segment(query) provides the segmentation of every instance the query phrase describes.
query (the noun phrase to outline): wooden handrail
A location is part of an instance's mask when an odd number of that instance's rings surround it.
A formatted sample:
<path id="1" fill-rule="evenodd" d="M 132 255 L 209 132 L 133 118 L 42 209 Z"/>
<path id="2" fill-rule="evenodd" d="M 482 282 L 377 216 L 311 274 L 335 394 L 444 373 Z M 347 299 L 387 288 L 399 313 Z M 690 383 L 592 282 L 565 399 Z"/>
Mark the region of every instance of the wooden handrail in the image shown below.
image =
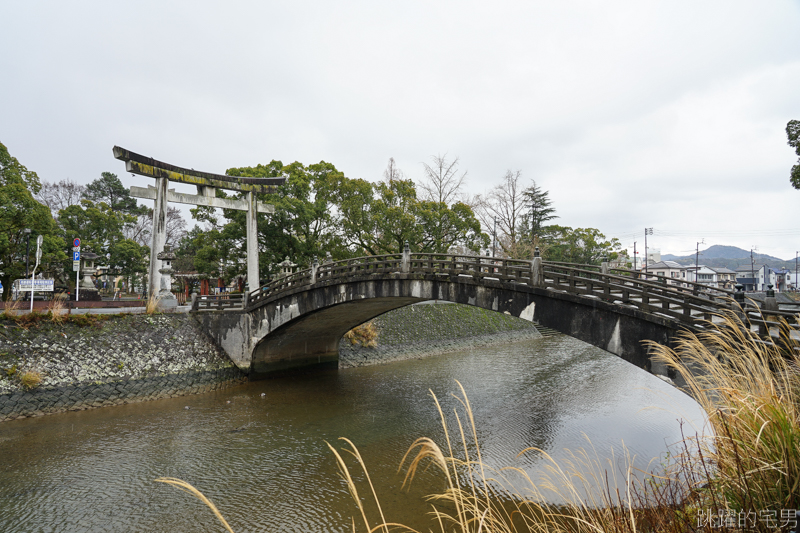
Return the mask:
<path id="1" fill-rule="evenodd" d="M 713 314 L 733 306 L 733 291 L 648 273 L 646 279 L 640 271 L 616 268 L 604 273 L 601 266 L 542 261 L 543 282 L 539 287 L 603 300 L 637 308 L 646 313 L 659 314 L 690 324 L 699 325 Z M 247 299 L 247 308 L 251 309 L 287 292 L 305 288 L 315 283 L 332 283 L 364 276 L 406 274 L 469 276 L 479 279 L 490 278 L 534 287 L 533 261 L 444 253 L 395 253 L 382 255 L 352 258 L 314 266 L 274 280 L 269 284 L 250 292 Z M 747 309 L 752 309 L 751 304 L 746 304 Z M 788 312 L 785 316 L 796 316 Z"/>

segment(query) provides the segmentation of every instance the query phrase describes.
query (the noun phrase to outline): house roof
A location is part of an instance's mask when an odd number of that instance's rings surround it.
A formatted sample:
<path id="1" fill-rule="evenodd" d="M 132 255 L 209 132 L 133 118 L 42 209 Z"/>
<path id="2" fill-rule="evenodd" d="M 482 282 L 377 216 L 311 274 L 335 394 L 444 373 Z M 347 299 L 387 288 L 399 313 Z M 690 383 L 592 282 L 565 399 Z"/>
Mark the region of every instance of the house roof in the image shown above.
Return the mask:
<path id="1" fill-rule="evenodd" d="M 764 265 L 756 265 L 751 267 L 750 265 L 742 265 L 736 268 L 736 272 L 747 272 L 756 271 L 760 270 L 763 266 Z"/>
<path id="2" fill-rule="evenodd" d="M 661 269 L 670 269 L 685 270 L 686 267 L 674 261 L 660 261 L 647 266 L 648 270 Z"/>
<path id="3" fill-rule="evenodd" d="M 726 267 L 709 267 L 710 269 L 719 274 L 731 274 L 736 272 Z"/>

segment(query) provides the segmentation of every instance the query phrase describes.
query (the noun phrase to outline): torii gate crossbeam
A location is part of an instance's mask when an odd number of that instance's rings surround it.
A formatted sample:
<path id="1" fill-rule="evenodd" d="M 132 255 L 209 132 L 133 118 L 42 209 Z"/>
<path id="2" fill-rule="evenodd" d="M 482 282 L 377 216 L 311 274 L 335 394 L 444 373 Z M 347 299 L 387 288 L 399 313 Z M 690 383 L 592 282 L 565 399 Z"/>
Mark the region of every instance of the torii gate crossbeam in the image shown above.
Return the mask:
<path id="1" fill-rule="evenodd" d="M 114 157 L 126 162 L 126 171 L 156 179 L 156 187 L 131 187 L 131 196 L 141 198 L 154 200 L 153 227 L 149 274 L 148 294 L 156 294 L 161 286 L 160 274 L 161 262 L 156 256 L 163 250 L 166 238 L 166 215 L 168 202 L 173 202 L 246 211 L 247 255 L 247 274 L 248 284 L 251 290 L 260 287 L 257 233 L 257 212 L 274 213 L 274 206 L 256 201 L 255 193 L 274 193 L 277 186 L 285 184 L 285 178 L 258 178 L 236 177 L 216 174 L 179 167 L 131 152 L 116 145 L 113 149 Z M 167 189 L 168 181 L 197 185 L 198 195 L 179 193 Z M 246 194 L 245 198 L 237 199 L 228 199 L 216 198 L 214 188 L 232 190 Z"/>

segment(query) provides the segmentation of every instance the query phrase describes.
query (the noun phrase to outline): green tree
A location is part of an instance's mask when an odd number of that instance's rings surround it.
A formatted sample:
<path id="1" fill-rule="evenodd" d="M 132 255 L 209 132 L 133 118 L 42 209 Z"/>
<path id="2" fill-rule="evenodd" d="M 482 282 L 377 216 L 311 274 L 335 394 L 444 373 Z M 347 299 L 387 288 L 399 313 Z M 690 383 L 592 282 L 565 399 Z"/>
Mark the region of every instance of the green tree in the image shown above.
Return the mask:
<path id="1" fill-rule="evenodd" d="M 543 246 L 543 256 L 546 260 L 582 264 L 599 264 L 604 257 L 612 260 L 618 257 L 621 246 L 617 238 L 608 239 L 596 228 L 572 228 L 565 226 L 554 225 L 549 227 L 548 232 L 544 239 Z"/>
<path id="2" fill-rule="evenodd" d="M 350 180 L 342 181 L 338 190 L 336 202 L 340 215 L 342 232 L 346 244 L 356 251 L 371 255 L 376 255 L 401 252 L 407 240 L 414 251 L 444 253 L 455 247 L 465 248 L 475 252 L 488 243 L 488 236 L 482 233 L 480 225 L 471 207 L 461 202 L 457 202 L 450 206 L 443 202 L 418 199 L 415 182 L 402 178 L 402 173 L 394 165 L 394 161 L 390 159 L 383 181 L 372 184 L 362 180 Z"/>
<path id="3" fill-rule="evenodd" d="M 135 215 L 147 209 L 137 205 L 136 200 L 130 196 L 128 189 L 124 187 L 117 175 L 109 172 L 102 172 L 101 177 L 86 185 L 83 197 L 91 201 L 95 204 L 105 203 L 114 211 L 118 211 L 129 214 Z"/>
<path id="4" fill-rule="evenodd" d="M 132 216 L 115 210 L 104 202 L 97 204 L 87 199 L 82 199 L 80 205 L 72 205 L 59 211 L 59 222 L 63 230 L 65 238 L 70 241 L 76 237 L 82 238 L 82 248 L 102 256 L 111 252 L 117 242 L 124 239 L 122 232 L 123 225 L 136 219 Z"/>
<path id="5" fill-rule="evenodd" d="M 337 207 L 334 202 L 335 192 L 347 178 L 331 164 L 323 161 L 306 167 L 298 162 L 286 165 L 274 160 L 270 164 L 227 169 L 226 174 L 234 176 L 265 177 L 286 177 L 286 183 L 278 189 L 276 193 L 259 195 L 260 200 L 275 207 L 275 214 L 259 214 L 258 228 L 260 263 L 263 278 L 268 278 L 277 271 L 277 265 L 287 256 L 300 265 L 309 266 L 315 257 L 322 259 L 328 251 L 336 260 L 350 255 L 342 240 Z M 224 216 L 229 221 L 222 230 L 225 238 L 244 243 L 245 235 L 245 212 L 224 210 Z M 243 275 L 245 268 L 244 245 L 242 244 L 239 262 Z"/>
<path id="6" fill-rule="evenodd" d="M 794 148 L 796 153 L 800 158 L 800 121 L 796 120 L 791 120 L 787 123 L 786 130 L 788 141 L 788 145 Z M 792 167 L 790 175 L 790 182 L 795 189 L 800 189 L 800 159 L 798 159 L 798 163 Z"/>
<path id="7" fill-rule="evenodd" d="M 559 217 L 555 213 L 556 209 L 552 207 L 549 197 L 549 192 L 542 189 L 533 180 L 532 184 L 523 191 L 523 195 L 525 208 L 518 233 L 521 238 L 533 242 L 535 236 L 541 235 L 546 231 L 547 225 L 546 223 Z"/>
<path id="8" fill-rule="evenodd" d="M 35 251 L 35 238 L 39 235 L 46 235 L 43 252 L 43 266 L 58 260 L 59 253 L 63 254 L 63 243 L 54 233 L 55 225 L 48 207 L 35 200 L 34 195 L 38 193 L 41 187 L 39 179 L 35 172 L 30 171 L 8 152 L 7 147 L 0 142 L 0 279 L 3 283 L 4 291 L 2 296 L 5 301 L 8 297 L 12 281 L 22 276 L 25 272 L 26 237 L 24 232 L 26 228 L 31 229 L 32 248 L 31 257 Z"/>
<path id="9" fill-rule="evenodd" d="M 146 272 L 146 259 L 149 253 L 149 248 L 146 246 L 142 246 L 130 239 L 122 239 L 113 243 L 109 248 L 110 258 L 110 262 L 109 266 L 113 272 L 127 277 L 131 277 Z"/>

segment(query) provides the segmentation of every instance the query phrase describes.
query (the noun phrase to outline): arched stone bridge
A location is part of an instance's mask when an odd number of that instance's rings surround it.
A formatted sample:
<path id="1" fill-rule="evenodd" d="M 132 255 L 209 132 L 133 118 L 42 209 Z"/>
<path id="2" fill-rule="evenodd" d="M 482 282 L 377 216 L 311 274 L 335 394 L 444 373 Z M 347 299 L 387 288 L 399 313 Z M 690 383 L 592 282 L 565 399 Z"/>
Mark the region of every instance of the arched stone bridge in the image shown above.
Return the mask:
<path id="1" fill-rule="evenodd" d="M 289 275 L 241 297 L 209 297 L 195 300 L 193 309 L 206 330 L 237 365 L 255 378 L 276 371 L 337 361 L 339 340 L 349 329 L 390 310 L 424 300 L 440 300 L 476 306 L 526 319 L 600 347 L 648 371 L 664 374 L 663 369 L 653 368 L 644 340 L 670 345 L 681 329 L 699 330 L 715 314 L 730 307 L 735 293 L 651 275 L 646 280 L 634 271 L 595 266 L 545 262 L 537 257 L 532 261 L 440 254 L 412 254 L 407 250 L 401 254 L 364 257 L 320 265 Z"/>

